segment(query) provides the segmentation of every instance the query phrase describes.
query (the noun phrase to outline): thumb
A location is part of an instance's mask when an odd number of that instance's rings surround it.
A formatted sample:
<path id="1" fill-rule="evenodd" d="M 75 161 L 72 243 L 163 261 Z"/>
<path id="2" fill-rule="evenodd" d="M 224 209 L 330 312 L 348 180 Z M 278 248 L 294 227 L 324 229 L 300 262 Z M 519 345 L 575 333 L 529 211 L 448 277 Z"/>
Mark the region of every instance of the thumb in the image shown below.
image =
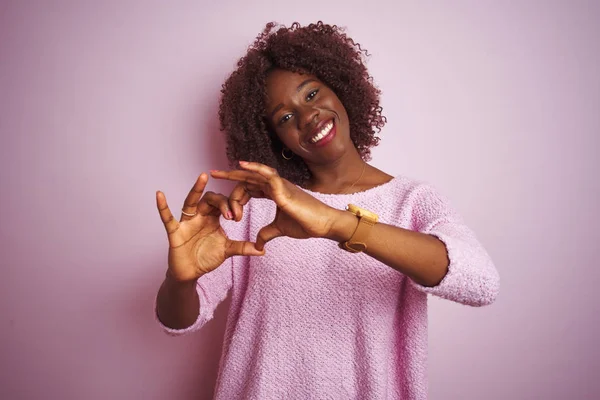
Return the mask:
<path id="1" fill-rule="evenodd" d="M 267 242 L 278 237 L 283 236 L 283 233 L 276 226 L 274 222 L 262 228 L 258 233 L 256 243 L 256 249 L 261 250 L 259 251 L 264 251 L 264 247 Z"/>
<path id="2" fill-rule="evenodd" d="M 256 246 L 252 243 L 247 241 L 240 241 L 230 240 L 228 246 L 226 247 L 225 254 L 226 258 L 238 255 L 247 256 L 261 256 L 265 254 L 263 249 L 258 250 Z"/>

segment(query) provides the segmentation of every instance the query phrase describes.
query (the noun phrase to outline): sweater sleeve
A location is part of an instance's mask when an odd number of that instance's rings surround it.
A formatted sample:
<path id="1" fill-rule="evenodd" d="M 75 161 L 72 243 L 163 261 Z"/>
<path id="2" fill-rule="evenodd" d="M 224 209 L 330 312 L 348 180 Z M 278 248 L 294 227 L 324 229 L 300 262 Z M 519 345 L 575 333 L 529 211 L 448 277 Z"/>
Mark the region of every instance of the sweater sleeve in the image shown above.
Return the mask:
<path id="1" fill-rule="evenodd" d="M 214 270 L 202 276 L 198 279 L 196 288 L 199 299 L 199 314 L 197 320 L 189 327 L 182 329 L 173 329 L 166 326 L 159 320 L 155 312 L 155 319 L 166 333 L 173 336 L 181 336 L 201 329 L 207 322 L 211 320 L 218 305 L 226 298 L 229 291 L 232 286 L 233 278 L 234 264 L 239 257 L 230 257 L 220 266 Z M 248 240 L 248 220 L 246 211 L 244 217 L 240 222 L 228 221 L 221 217 L 221 224 L 227 236 L 234 240 Z M 156 299 L 155 301 L 155 309 L 156 311 Z"/>
<path id="2" fill-rule="evenodd" d="M 412 224 L 415 231 L 435 236 L 445 244 L 449 261 L 448 272 L 441 282 L 435 287 L 426 287 L 418 284 L 411 280 L 414 287 L 421 291 L 463 304 L 473 306 L 481 306 L 488 305 L 494 302 L 499 292 L 499 275 L 489 255 L 477 239 L 473 231 L 466 226 L 459 215 L 449 204 L 447 200 L 428 185 L 421 184 L 415 187 L 407 196 L 412 215 Z"/>
<path id="3" fill-rule="evenodd" d="M 173 336 L 181 336 L 198 330 L 214 317 L 214 312 L 219 304 L 225 299 L 232 283 L 231 272 L 232 274 L 232 258 L 228 258 L 220 267 L 204 275 L 198 279 L 196 287 L 199 299 L 199 315 L 195 322 L 189 327 L 182 329 L 173 329 L 166 326 L 159 320 L 155 311 L 155 319 L 166 333 Z"/>

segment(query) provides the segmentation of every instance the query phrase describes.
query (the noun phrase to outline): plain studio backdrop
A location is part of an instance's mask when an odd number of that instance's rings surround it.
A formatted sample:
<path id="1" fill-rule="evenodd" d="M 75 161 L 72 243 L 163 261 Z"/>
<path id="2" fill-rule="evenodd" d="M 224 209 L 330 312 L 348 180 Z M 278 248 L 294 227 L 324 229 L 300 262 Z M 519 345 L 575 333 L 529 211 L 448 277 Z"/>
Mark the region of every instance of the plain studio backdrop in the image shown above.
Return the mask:
<path id="1" fill-rule="evenodd" d="M 201 331 L 183 339 L 165 336 L 154 320 L 153 301 L 166 269 L 167 239 L 155 207 L 155 190 L 163 190 L 176 213 L 196 177 L 203 171 L 228 167 L 216 116 L 221 84 L 267 21 L 311 23 L 319 20 L 347 27 L 347 33 L 369 51 L 368 67 L 382 93 L 382 105 L 389 122 L 381 133 L 381 145 L 374 150 L 373 164 L 393 175 L 401 174 L 434 184 L 462 214 L 492 256 L 501 276 L 501 292 L 496 304 L 475 309 L 431 297 L 429 378 L 431 399 L 597 399 L 600 395 L 599 249 L 600 49 L 600 1 L 456 1 L 452 2 L 342 1 L 273 2 L 269 1 L 54 1 L 1 1 L 0 6 L 0 101 L 1 253 L 0 302 L 2 309 L 0 399 L 209 399 L 214 388 L 228 302 L 219 307 L 216 317 Z M 230 185 L 211 183 L 212 190 L 229 190 Z"/>

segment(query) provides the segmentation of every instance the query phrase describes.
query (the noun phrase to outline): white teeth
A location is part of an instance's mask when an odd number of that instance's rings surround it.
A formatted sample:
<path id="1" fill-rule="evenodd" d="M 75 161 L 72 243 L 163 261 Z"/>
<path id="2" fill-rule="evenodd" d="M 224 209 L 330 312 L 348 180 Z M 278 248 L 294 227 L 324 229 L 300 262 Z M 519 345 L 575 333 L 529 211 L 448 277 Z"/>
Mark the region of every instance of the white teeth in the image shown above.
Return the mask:
<path id="1" fill-rule="evenodd" d="M 329 134 L 329 133 L 333 127 L 333 121 L 332 121 L 325 125 L 317 135 L 311 139 L 311 143 L 315 144 Z"/>

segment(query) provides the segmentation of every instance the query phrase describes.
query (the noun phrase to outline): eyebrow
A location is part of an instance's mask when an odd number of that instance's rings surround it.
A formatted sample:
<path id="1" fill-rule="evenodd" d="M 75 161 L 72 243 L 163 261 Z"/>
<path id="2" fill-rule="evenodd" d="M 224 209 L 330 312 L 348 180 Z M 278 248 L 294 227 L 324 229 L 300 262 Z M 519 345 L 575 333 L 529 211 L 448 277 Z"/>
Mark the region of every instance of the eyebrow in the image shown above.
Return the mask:
<path id="1" fill-rule="evenodd" d="M 303 87 L 312 82 L 316 82 L 316 80 L 312 78 L 310 78 L 305 80 L 297 87 L 296 92 L 300 92 L 301 91 Z M 282 108 L 283 108 L 283 104 L 281 103 L 274 108 L 270 115 L 270 119 L 271 118 Z"/>

